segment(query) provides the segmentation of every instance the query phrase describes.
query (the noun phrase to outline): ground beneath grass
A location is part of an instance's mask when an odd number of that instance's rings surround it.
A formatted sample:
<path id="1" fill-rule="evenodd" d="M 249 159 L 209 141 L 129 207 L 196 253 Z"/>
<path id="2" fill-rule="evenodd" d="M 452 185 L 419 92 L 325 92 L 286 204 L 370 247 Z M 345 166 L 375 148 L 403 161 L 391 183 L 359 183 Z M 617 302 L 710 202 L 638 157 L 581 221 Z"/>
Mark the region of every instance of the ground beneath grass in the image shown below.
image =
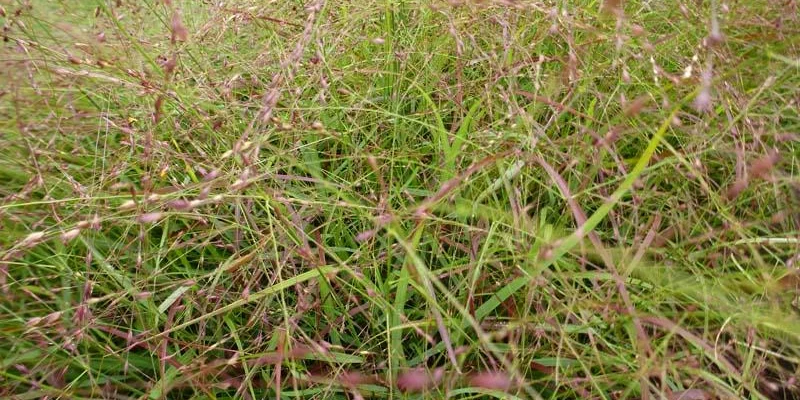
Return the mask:
<path id="1" fill-rule="evenodd" d="M 0 231 L 0 398 L 53 398 L 172 399 L 195 398 L 303 398 L 790 399 L 800 398 L 800 25 L 796 1 L 522 1 L 378 1 L 0 0 Z"/>

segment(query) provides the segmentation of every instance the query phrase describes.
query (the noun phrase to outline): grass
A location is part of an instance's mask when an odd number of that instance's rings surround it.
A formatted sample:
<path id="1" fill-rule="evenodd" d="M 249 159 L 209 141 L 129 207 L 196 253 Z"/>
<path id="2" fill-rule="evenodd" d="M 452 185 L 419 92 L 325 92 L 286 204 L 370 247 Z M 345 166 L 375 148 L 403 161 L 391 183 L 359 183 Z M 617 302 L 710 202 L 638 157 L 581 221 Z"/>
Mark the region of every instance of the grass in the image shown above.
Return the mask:
<path id="1" fill-rule="evenodd" d="M 405 398 L 800 399 L 800 186 L 799 27 L 795 2 L 708 2 L 348 1 L 49 1 L 3 1 L 0 92 L 0 398 Z"/>

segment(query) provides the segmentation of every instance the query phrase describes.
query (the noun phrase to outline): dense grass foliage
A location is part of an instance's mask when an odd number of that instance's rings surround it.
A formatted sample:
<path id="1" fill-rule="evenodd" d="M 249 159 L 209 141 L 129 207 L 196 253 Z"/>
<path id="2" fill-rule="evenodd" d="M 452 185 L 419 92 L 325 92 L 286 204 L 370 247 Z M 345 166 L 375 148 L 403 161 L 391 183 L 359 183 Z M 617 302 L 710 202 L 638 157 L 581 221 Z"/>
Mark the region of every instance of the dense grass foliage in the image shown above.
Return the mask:
<path id="1" fill-rule="evenodd" d="M 305 398 L 800 399 L 800 23 L 795 2 L 758 0 L 580 1 L 217 0 L 0 0 L 3 27 L 0 60 L 0 398 Z"/>

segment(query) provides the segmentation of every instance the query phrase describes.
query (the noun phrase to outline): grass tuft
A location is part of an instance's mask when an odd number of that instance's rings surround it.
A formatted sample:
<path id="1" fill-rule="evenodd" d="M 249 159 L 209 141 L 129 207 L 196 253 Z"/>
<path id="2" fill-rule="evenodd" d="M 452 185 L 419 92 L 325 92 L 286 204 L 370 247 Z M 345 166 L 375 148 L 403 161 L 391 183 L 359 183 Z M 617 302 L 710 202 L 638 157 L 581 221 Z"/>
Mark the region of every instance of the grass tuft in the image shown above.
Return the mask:
<path id="1" fill-rule="evenodd" d="M 616 0 L 564 2 L 513 0 L 283 2 L 243 1 L 0 1 L 0 230 L 0 398 L 271 398 L 800 399 L 800 167 L 799 27 L 795 2 L 627 2 Z"/>

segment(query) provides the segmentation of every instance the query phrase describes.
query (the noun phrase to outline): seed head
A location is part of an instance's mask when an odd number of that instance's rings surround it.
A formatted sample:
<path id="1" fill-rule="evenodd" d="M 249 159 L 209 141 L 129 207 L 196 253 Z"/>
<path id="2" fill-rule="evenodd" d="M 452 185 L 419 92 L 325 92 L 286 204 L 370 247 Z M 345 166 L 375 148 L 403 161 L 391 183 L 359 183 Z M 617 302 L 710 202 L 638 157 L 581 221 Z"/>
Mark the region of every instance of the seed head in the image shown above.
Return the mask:
<path id="1" fill-rule="evenodd" d="M 700 92 L 695 99 L 693 103 L 694 109 L 699 112 L 707 112 L 711 111 L 712 107 L 712 101 L 711 92 L 709 87 L 703 87 Z"/>
<path id="2" fill-rule="evenodd" d="M 509 390 L 512 386 L 512 379 L 507 373 L 492 371 L 482 372 L 476 373 L 470 376 L 469 381 L 472 386 L 488 389 L 504 391 Z"/>
<path id="3" fill-rule="evenodd" d="M 75 228 L 63 233 L 62 233 L 60 237 L 63 243 L 67 243 L 73 240 L 74 239 L 80 234 L 81 230 L 80 228 Z"/>
<path id="4" fill-rule="evenodd" d="M 149 213 L 143 214 L 137 218 L 138 222 L 143 223 L 154 223 L 160 220 L 163 216 L 164 215 L 160 212 L 153 212 Z"/>
<path id="5" fill-rule="evenodd" d="M 26 247 L 31 247 L 37 244 L 44 238 L 45 234 L 45 232 L 34 232 L 25 237 L 20 243 L 21 246 Z"/>
<path id="6" fill-rule="evenodd" d="M 172 34 L 172 42 L 181 41 L 185 42 L 189 37 L 188 31 L 182 23 L 179 13 L 175 12 L 173 15 L 171 22 Z"/>
<path id="7" fill-rule="evenodd" d="M 400 374 L 397 379 L 396 384 L 399 389 L 404 392 L 420 392 L 436 386 L 441 379 L 441 375 L 438 380 L 436 375 L 432 376 L 423 368 L 415 368 L 406 371 Z"/>

